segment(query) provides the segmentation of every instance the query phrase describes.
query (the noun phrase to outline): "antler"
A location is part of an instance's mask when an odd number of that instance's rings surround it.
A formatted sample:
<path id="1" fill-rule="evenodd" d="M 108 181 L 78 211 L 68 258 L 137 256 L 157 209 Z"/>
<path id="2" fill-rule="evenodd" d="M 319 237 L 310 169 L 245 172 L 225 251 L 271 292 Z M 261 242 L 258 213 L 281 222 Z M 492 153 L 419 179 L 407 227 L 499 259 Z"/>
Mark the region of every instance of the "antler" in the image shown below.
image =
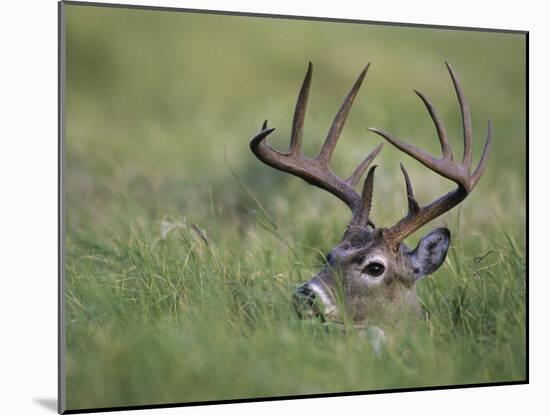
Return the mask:
<path id="1" fill-rule="evenodd" d="M 263 162 L 279 170 L 290 173 L 301 178 L 310 184 L 326 190 L 342 200 L 352 211 L 352 217 L 351 226 L 365 226 L 370 223 L 372 225 L 368 218 L 372 199 L 375 165 L 369 171 L 363 187 L 362 197 L 355 191 L 355 187 L 361 177 L 382 148 L 382 142 L 369 154 L 348 179 L 344 180 L 335 175 L 329 167 L 330 160 L 351 107 L 368 69 L 370 64 L 363 69 L 341 106 L 333 121 L 319 155 L 314 159 L 309 159 L 302 154 L 301 145 L 304 121 L 312 74 L 312 65 L 310 61 L 302 86 L 299 93 L 294 115 L 289 150 L 285 153 L 278 151 L 267 144 L 265 138 L 276 129 L 267 127 L 267 119 L 262 126 L 262 130 L 250 141 L 250 147 L 253 153 Z"/>
<path id="2" fill-rule="evenodd" d="M 486 167 L 492 142 L 492 124 L 489 118 L 488 123 L 488 129 L 486 143 L 480 161 L 473 174 L 470 173 L 472 160 L 472 130 L 470 109 L 457 76 L 450 64 L 445 62 L 451 77 L 457 95 L 461 110 L 464 140 L 464 155 L 461 164 L 454 161 L 452 151 L 447 138 L 447 134 L 442 121 L 432 104 L 423 94 L 415 90 L 416 94 L 421 98 L 434 122 L 442 149 L 442 158 L 436 158 L 419 148 L 402 141 L 383 131 L 371 127 L 369 130 L 383 137 L 396 147 L 420 162 L 431 170 L 456 183 L 458 186 L 455 190 L 450 192 L 426 206 L 420 207 L 414 196 L 408 174 L 405 168 L 401 165 L 406 185 L 408 204 L 408 214 L 396 224 L 385 232 L 386 237 L 396 245 L 424 225 L 456 206 L 466 198 L 479 181 Z"/>

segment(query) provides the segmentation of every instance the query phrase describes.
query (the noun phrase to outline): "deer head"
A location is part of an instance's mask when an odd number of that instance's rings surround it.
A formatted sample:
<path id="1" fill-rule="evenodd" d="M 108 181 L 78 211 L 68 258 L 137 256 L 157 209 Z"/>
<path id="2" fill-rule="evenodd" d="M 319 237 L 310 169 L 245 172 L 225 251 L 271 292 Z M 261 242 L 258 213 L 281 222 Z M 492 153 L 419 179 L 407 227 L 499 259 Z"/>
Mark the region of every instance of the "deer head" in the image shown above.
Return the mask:
<path id="1" fill-rule="evenodd" d="M 319 155 L 313 159 L 306 158 L 301 151 L 303 125 L 313 68 L 310 62 L 297 100 L 291 133 L 290 146 L 288 152 L 280 152 L 267 144 L 266 137 L 274 131 L 265 121 L 260 132 L 251 140 L 250 148 L 259 159 L 273 168 L 298 176 L 310 184 L 325 189 L 341 200 L 351 209 L 352 217 L 340 243 L 331 249 L 320 272 L 296 290 L 293 296 L 293 304 L 300 317 L 313 316 L 329 322 L 341 322 L 346 319 L 360 325 L 373 321 L 398 320 L 404 312 L 421 313 L 416 291 L 416 283 L 439 268 L 445 260 L 450 241 L 450 232 L 445 228 L 438 228 L 425 235 L 414 249 L 408 248 L 403 241 L 421 227 L 456 206 L 466 198 L 480 180 L 487 163 L 492 141 L 492 123 L 488 121 L 487 140 L 479 163 L 472 174 L 472 131 L 470 110 L 455 72 L 451 66 L 446 62 L 461 108 L 464 143 L 464 153 L 461 163 L 455 161 L 442 120 L 429 100 L 422 93 L 415 91 L 426 107 L 435 125 L 443 155 L 438 158 L 381 130 L 369 128 L 403 152 L 412 157 L 434 172 L 456 183 L 456 189 L 421 207 L 414 196 L 407 170 L 400 164 L 405 183 L 408 203 L 408 213 L 392 227 L 377 228 L 370 219 L 375 167 L 369 169 L 360 194 L 354 188 L 382 148 L 383 142 L 372 151 L 347 179 L 338 178 L 329 167 L 330 160 L 350 109 L 369 67 L 365 67 L 344 100 L 331 126 Z"/>

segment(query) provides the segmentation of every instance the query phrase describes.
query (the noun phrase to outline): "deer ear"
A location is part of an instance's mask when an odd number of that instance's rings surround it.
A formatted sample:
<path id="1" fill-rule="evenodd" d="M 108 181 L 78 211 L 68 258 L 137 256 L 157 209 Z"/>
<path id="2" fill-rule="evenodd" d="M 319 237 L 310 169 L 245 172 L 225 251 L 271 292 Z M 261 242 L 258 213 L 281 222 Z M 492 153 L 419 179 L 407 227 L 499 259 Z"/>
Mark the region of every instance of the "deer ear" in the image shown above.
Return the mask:
<path id="1" fill-rule="evenodd" d="M 435 272 L 442 264 L 446 257 L 450 242 L 450 231 L 446 228 L 439 228 L 430 232 L 421 239 L 414 251 L 410 252 L 410 260 L 414 275 L 416 279 L 420 279 Z"/>

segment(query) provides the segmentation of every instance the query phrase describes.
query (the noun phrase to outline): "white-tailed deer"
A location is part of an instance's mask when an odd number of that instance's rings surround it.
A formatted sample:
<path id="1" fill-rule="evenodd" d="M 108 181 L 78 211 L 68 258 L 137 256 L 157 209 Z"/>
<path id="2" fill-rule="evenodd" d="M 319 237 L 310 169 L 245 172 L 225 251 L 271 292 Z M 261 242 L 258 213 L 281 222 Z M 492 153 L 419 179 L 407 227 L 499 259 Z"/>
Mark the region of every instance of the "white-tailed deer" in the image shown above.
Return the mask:
<path id="1" fill-rule="evenodd" d="M 492 123 L 488 121 L 487 140 L 479 163 L 472 174 L 472 131 L 470 110 L 455 72 L 451 66 L 446 62 L 461 108 L 464 143 L 464 154 L 461 162 L 455 161 L 442 120 L 429 100 L 422 93 L 415 91 L 426 107 L 434 123 L 441 146 L 442 156 L 438 158 L 381 130 L 368 128 L 373 132 L 383 137 L 398 149 L 412 157 L 434 172 L 456 183 L 457 188 L 423 207 L 416 201 L 407 171 L 401 164 L 406 187 L 408 206 L 408 214 L 390 228 L 377 228 L 369 218 L 373 191 L 375 165 L 369 169 L 360 195 L 354 188 L 382 148 L 382 142 L 374 149 L 346 180 L 337 177 L 330 169 L 329 163 L 348 114 L 369 66 L 362 71 L 345 99 L 332 124 L 319 155 L 313 159 L 306 158 L 301 151 L 303 125 L 313 68 L 310 63 L 297 100 L 291 133 L 290 146 L 288 152 L 280 152 L 267 145 L 265 138 L 274 131 L 265 121 L 260 132 L 251 140 L 250 148 L 259 159 L 270 166 L 301 178 L 310 184 L 325 189 L 340 199 L 351 209 L 352 217 L 341 241 L 327 254 L 325 265 L 317 275 L 297 289 L 293 296 L 293 303 L 300 317 L 314 316 L 328 322 L 341 322 L 347 318 L 360 325 L 381 319 L 398 320 L 403 312 L 421 313 L 415 286 L 419 280 L 437 270 L 445 260 L 450 241 L 450 232 L 445 228 L 438 228 L 426 234 L 412 251 L 402 241 L 421 227 L 456 206 L 466 198 L 479 181 L 486 167 L 492 142 Z"/>

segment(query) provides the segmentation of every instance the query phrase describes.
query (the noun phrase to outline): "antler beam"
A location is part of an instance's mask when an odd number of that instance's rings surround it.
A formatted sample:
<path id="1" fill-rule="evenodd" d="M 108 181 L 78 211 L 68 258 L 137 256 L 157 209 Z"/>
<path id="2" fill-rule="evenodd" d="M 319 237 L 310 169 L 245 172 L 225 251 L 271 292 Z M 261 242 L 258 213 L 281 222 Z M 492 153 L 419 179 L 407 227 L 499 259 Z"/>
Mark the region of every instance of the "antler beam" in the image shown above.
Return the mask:
<path id="1" fill-rule="evenodd" d="M 349 178 L 344 180 L 335 175 L 329 167 L 330 160 L 339 138 L 352 105 L 370 65 L 369 63 L 362 71 L 344 100 L 332 123 L 319 155 L 314 159 L 309 159 L 302 154 L 301 145 L 304 122 L 312 75 L 312 66 L 310 62 L 297 99 L 291 133 L 289 150 L 285 153 L 279 151 L 271 147 L 264 139 L 276 129 L 267 127 L 267 119 L 262 126 L 262 130 L 250 141 L 250 147 L 253 153 L 263 162 L 277 169 L 297 176 L 311 184 L 326 190 L 342 200 L 351 210 L 353 215 L 351 225 L 360 226 L 366 226 L 370 222 L 368 218 L 371 204 L 374 170 L 373 166 L 367 176 L 361 197 L 355 190 L 355 186 L 382 148 L 383 143 L 379 144 L 364 160 L 355 170 Z"/>
<path id="2" fill-rule="evenodd" d="M 470 109 L 457 76 L 450 64 L 445 62 L 453 83 L 461 109 L 464 140 L 464 155 L 461 164 L 454 161 L 444 125 L 437 112 L 431 103 L 422 93 L 415 91 L 417 95 L 421 98 L 434 122 L 442 150 L 442 157 L 437 159 L 422 149 L 395 138 L 387 132 L 374 128 L 369 128 L 369 130 L 383 137 L 397 148 L 415 159 L 436 173 L 458 184 L 458 188 L 450 192 L 426 206 L 420 207 L 414 197 L 407 170 L 401 165 L 406 184 L 409 209 L 407 215 L 396 224 L 385 232 L 386 237 L 398 246 L 400 242 L 424 225 L 451 209 L 465 199 L 477 184 L 485 169 L 491 148 L 493 131 L 491 120 L 488 120 L 487 138 L 480 161 L 473 174 L 470 173 L 472 160 L 472 130 Z"/>

